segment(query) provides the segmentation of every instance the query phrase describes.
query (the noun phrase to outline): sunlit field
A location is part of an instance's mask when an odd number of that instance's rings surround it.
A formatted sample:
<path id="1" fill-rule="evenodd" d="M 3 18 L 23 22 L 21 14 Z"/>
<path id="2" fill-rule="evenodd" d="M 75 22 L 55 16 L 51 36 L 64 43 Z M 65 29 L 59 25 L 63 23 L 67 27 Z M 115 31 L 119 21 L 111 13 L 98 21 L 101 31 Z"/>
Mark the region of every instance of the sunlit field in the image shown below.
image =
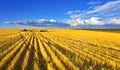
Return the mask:
<path id="1" fill-rule="evenodd" d="M 120 70 L 120 30 L 91 30 L 71 29 L 26 29 L 0 29 L 0 70 Z"/>

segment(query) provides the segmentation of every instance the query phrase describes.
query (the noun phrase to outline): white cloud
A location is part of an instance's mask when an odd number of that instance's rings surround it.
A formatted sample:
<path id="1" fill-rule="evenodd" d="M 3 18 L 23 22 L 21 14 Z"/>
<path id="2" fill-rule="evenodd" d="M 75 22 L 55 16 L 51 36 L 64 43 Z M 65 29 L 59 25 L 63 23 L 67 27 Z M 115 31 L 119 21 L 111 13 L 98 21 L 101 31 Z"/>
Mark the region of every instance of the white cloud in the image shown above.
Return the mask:
<path id="1" fill-rule="evenodd" d="M 8 24 L 12 24 L 10 23 L 15 24 L 22 24 L 27 25 L 29 21 L 25 20 L 20 21 L 12 22 L 7 21 L 3 23 Z"/>
<path id="2" fill-rule="evenodd" d="M 48 21 L 45 19 L 40 19 L 37 21 Z"/>
<path id="3" fill-rule="evenodd" d="M 103 2 L 101 1 L 91 1 L 87 3 L 90 5 L 101 4 Z"/>
<path id="4" fill-rule="evenodd" d="M 32 26 L 43 27 L 69 27 L 69 24 L 61 23 L 63 22 L 58 22 L 54 19 L 46 20 L 48 19 L 41 19 L 32 21 L 24 20 L 11 22 L 7 21 L 3 23 L 7 24 L 11 24 L 22 25 Z"/>
<path id="5" fill-rule="evenodd" d="M 35 21 L 38 23 L 42 23 L 48 20 L 44 19 L 40 19 Z"/>
<path id="6" fill-rule="evenodd" d="M 69 11 L 65 14 L 71 14 L 78 13 L 82 12 L 79 10 L 75 10 L 77 11 Z"/>
<path id="7" fill-rule="evenodd" d="M 74 27 L 80 26 L 83 25 L 107 25 L 112 24 L 117 25 L 115 24 L 120 25 L 120 18 L 111 18 L 106 21 L 102 21 L 100 18 L 96 17 L 92 17 L 88 19 L 83 19 L 79 18 L 75 19 L 70 19 L 66 22 L 69 24 Z"/>
<path id="8" fill-rule="evenodd" d="M 120 10 L 120 0 L 116 0 L 118 1 L 113 1 L 107 2 L 107 3 L 96 7 L 92 10 L 87 12 L 87 14 L 94 13 L 104 12 L 108 12 L 114 10 L 112 11 Z"/>
<path id="9" fill-rule="evenodd" d="M 51 19 L 48 21 L 53 22 L 58 22 L 54 19 Z"/>
<path id="10" fill-rule="evenodd" d="M 69 24 L 74 27 L 81 25 L 85 24 L 84 23 L 84 21 L 79 18 L 77 19 L 70 19 L 66 22 Z"/>
<path id="11" fill-rule="evenodd" d="M 110 1 L 104 4 L 100 5 L 93 5 L 89 7 L 91 10 L 86 10 L 82 11 L 80 10 L 70 11 L 66 13 L 67 15 L 80 14 L 84 14 L 82 13 L 87 14 L 100 13 L 110 12 L 113 11 L 111 12 L 116 11 L 120 11 L 120 0 L 116 0 L 114 1 Z M 95 4 L 102 3 L 102 1 L 92 1 L 88 2 L 88 4 Z"/>
<path id="12" fill-rule="evenodd" d="M 85 19 L 83 18 L 97 17 L 104 18 L 102 17 L 106 18 L 117 17 L 115 16 L 120 17 L 120 12 L 119 14 L 120 10 L 120 0 L 114 0 L 116 1 L 111 1 L 104 3 L 106 4 L 98 5 L 93 5 L 87 8 L 89 9 L 85 10 L 79 10 L 71 11 L 67 12 L 67 16 L 68 14 L 70 18 L 81 18 Z"/>
<path id="13" fill-rule="evenodd" d="M 114 24 L 112 25 L 120 24 L 120 12 L 119 14 L 120 10 L 120 0 L 116 0 L 114 1 L 110 1 L 102 5 L 96 5 L 98 6 L 93 5 L 95 6 L 92 5 L 92 8 L 91 8 L 87 10 L 81 11 L 83 10 L 70 11 L 66 14 L 69 15 L 69 19 L 68 19 L 67 23 L 70 24 L 70 25 L 75 27 L 78 26 L 78 27 L 82 25 L 84 26 L 85 25 L 94 25 L 92 26 L 97 25 L 99 25 L 104 26 L 102 25 L 107 25 Z M 93 2 L 91 2 L 91 4 L 96 4 Z"/>
<path id="14" fill-rule="evenodd" d="M 70 11 L 65 14 L 70 16 L 68 17 L 75 19 L 73 18 L 78 18 L 83 17 L 84 14 L 85 16 L 86 11 L 83 11 L 78 10 L 74 11 Z"/>
<path id="15" fill-rule="evenodd" d="M 9 24 L 11 22 L 5 21 L 4 24 Z"/>
<path id="16" fill-rule="evenodd" d="M 69 24 L 71 24 L 69 25 L 76 27 L 74 26 L 85 25 L 104 25 L 104 22 L 99 19 L 101 18 L 96 17 L 92 17 L 89 19 L 83 19 L 79 18 L 75 19 L 70 19 L 66 22 Z"/>
<path id="17" fill-rule="evenodd" d="M 95 17 L 91 17 L 90 19 L 86 20 L 88 24 L 93 25 L 104 25 L 104 22 L 99 19 L 101 18 Z"/>
<path id="18" fill-rule="evenodd" d="M 78 18 L 82 17 L 83 14 L 74 14 L 69 16 L 71 17 L 69 18 Z"/>
<path id="19" fill-rule="evenodd" d="M 120 18 L 111 18 L 109 22 L 107 23 L 110 24 L 120 24 Z"/>
<path id="20" fill-rule="evenodd" d="M 35 21 L 38 23 L 49 22 L 58 22 L 54 19 L 49 19 L 51 20 L 45 19 L 40 19 Z"/>

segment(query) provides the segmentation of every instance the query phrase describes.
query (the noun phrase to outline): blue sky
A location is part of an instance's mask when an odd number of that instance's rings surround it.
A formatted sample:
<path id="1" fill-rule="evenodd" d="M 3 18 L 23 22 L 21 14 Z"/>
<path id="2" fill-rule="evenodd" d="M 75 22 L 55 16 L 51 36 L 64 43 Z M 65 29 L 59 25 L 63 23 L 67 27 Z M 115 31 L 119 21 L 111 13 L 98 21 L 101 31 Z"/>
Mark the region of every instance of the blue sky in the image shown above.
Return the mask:
<path id="1" fill-rule="evenodd" d="M 14 27 L 12 28 L 21 27 L 57 27 L 80 27 L 80 28 L 84 26 L 84 27 L 88 27 L 93 26 L 91 27 L 97 26 L 99 27 L 104 26 L 104 28 L 107 28 L 106 25 L 118 25 L 119 27 L 120 23 L 120 0 L 0 0 L 0 27 L 5 28 L 9 27 L 8 28 Z"/>

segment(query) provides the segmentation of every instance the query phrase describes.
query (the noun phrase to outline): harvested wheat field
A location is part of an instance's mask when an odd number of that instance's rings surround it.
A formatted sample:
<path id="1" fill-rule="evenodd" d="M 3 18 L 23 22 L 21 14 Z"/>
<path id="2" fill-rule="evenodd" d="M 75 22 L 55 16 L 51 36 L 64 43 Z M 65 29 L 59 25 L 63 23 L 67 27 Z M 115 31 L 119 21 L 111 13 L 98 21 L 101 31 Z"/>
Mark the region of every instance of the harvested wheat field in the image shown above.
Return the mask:
<path id="1" fill-rule="evenodd" d="M 34 29 L 9 29 L 0 29 L 0 70 L 120 70 L 120 30 L 105 30 L 83 30 L 65 29 L 50 29 L 46 30 Z"/>

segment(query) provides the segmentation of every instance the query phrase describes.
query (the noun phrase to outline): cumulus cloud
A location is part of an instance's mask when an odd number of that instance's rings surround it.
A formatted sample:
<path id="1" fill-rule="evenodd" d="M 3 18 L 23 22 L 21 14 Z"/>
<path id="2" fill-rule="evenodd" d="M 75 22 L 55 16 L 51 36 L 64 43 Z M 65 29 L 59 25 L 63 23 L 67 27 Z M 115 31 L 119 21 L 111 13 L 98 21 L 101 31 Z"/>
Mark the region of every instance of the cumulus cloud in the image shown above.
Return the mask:
<path id="1" fill-rule="evenodd" d="M 83 19 L 79 18 L 75 19 L 70 19 L 66 22 L 69 24 L 73 27 L 85 26 L 84 25 L 86 26 L 87 25 L 97 26 L 95 25 L 102 26 L 106 25 L 104 26 L 109 25 L 113 25 L 111 26 L 116 25 L 120 25 L 120 18 L 111 18 L 107 21 L 103 21 L 99 18 L 97 17 L 92 17 L 88 19 Z"/>
<path id="2" fill-rule="evenodd" d="M 40 20 L 30 21 L 26 20 L 18 21 L 10 22 L 8 21 L 3 23 L 7 24 L 11 24 L 24 25 L 31 26 L 44 27 L 69 27 L 69 24 L 64 23 L 60 22 L 58 22 L 54 19 L 46 20 L 48 19 L 38 19 Z"/>
<path id="3" fill-rule="evenodd" d="M 44 19 L 40 19 L 35 21 L 38 23 L 42 23 L 47 22 L 58 22 L 54 19 L 49 19 L 51 20 Z"/>
<path id="4" fill-rule="evenodd" d="M 80 19 L 82 18 L 72 19 L 68 20 L 67 23 L 70 24 L 70 25 L 76 27 L 74 26 L 87 25 L 104 25 L 104 22 L 99 19 L 101 18 L 96 17 L 92 17 L 89 19 Z"/>
<path id="5" fill-rule="evenodd" d="M 109 22 L 108 20 L 108 24 L 120 24 L 120 18 L 111 18 Z"/>
<path id="6" fill-rule="evenodd" d="M 97 1 L 96 3 L 92 1 L 90 2 L 89 2 L 92 6 L 91 8 L 83 11 L 84 10 L 80 10 L 72 11 L 67 12 L 67 14 L 69 17 L 67 21 L 67 23 L 74 27 L 87 26 L 102 26 L 106 27 L 111 25 L 113 25 L 111 26 L 116 25 L 115 27 L 118 25 L 120 25 L 120 12 L 119 14 L 120 10 L 120 0 L 116 0 L 114 1 L 110 1 L 103 4 L 102 3 L 98 5 L 94 5 L 94 6 L 91 4 L 97 4 Z"/>
<path id="7" fill-rule="evenodd" d="M 55 19 L 51 19 L 48 21 L 52 22 L 56 22 L 56 20 Z"/>
<path id="8" fill-rule="evenodd" d="M 89 19 L 84 21 L 87 21 L 85 22 L 91 25 L 104 25 L 104 22 L 99 19 L 101 18 L 96 17 L 92 17 Z"/>

